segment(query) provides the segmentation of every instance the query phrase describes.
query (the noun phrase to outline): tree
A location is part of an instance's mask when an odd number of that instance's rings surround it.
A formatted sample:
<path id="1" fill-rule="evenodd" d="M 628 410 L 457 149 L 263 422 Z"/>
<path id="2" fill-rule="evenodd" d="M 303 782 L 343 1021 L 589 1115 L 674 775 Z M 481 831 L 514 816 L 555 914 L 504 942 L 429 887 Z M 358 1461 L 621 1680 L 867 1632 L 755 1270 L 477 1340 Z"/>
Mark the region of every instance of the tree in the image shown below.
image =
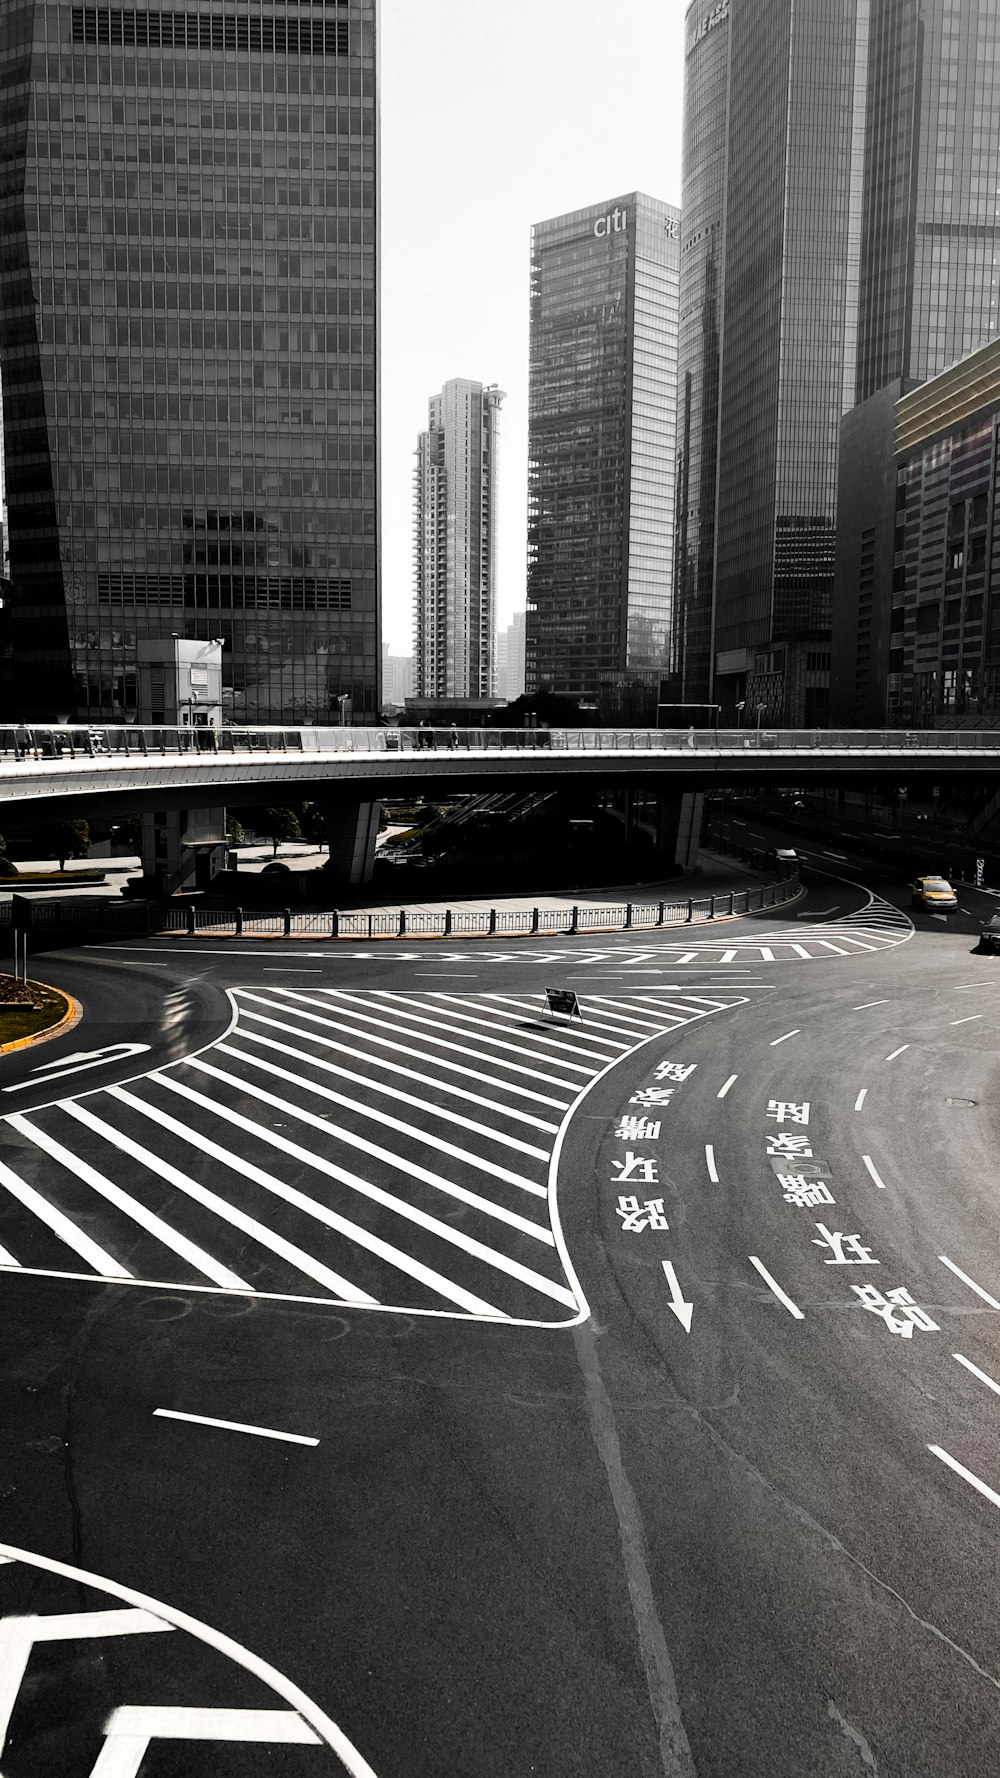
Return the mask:
<path id="1" fill-rule="evenodd" d="M 0 877 L 9 877 L 18 875 L 18 868 L 7 855 L 5 836 L 0 833 Z"/>
<path id="2" fill-rule="evenodd" d="M 90 843 L 90 833 L 88 821 L 83 818 L 76 818 L 55 823 L 51 830 L 52 848 L 59 862 L 59 870 L 64 872 L 67 859 L 74 856 L 86 856 Z"/>
<path id="3" fill-rule="evenodd" d="M 264 809 L 261 830 L 273 845 L 273 857 L 276 857 L 280 843 L 301 839 L 301 830 L 298 818 L 293 809 L 281 807 L 269 807 Z"/>
<path id="4" fill-rule="evenodd" d="M 245 841 L 245 831 L 240 821 L 235 817 L 231 815 L 227 817 L 227 840 L 232 847 L 241 844 Z"/>
<path id="5" fill-rule="evenodd" d="M 303 837 L 320 847 L 327 843 L 328 837 L 327 823 L 325 811 L 315 802 L 307 801 L 302 804 L 299 816 L 301 830 Z"/>

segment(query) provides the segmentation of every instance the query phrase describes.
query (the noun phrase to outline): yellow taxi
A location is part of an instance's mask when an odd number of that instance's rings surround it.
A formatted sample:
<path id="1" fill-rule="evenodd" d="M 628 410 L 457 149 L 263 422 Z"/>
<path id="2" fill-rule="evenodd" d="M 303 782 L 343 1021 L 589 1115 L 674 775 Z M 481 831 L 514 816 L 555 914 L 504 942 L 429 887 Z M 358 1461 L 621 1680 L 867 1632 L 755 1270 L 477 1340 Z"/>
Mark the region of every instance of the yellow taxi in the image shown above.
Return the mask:
<path id="1" fill-rule="evenodd" d="M 916 879 L 911 887 L 912 906 L 921 907 L 930 912 L 946 912 L 956 910 L 958 906 L 956 894 L 949 882 L 941 876 L 923 876 Z"/>

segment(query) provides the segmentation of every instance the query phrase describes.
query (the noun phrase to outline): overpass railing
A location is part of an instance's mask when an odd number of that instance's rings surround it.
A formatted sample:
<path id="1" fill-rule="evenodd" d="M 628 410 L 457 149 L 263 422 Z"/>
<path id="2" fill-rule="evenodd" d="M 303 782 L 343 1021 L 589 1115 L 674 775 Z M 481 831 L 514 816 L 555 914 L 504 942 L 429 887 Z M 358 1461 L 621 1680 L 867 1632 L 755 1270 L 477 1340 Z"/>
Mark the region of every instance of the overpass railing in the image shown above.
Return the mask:
<path id="1" fill-rule="evenodd" d="M 781 907 L 798 898 L 802 890 L 797 873 L 776 882 L 694 898 L 599 905 L 417 909 L 404 907 L 369 910 L 294 912 L 290 909 L 254 910 L 179 901 L 167 905 L 92 898 L 15 906 L 12 901 L 0 902 L 0 932 L 13 926 L 30 934 L 36 943 L 61 944 L 86 934 L 118 938 L 171 934 L 189 936 L 302 938 L 315 940 L 525 936 L 637 930 L 698 924 Z"/>
<path id="2" fill-rule="evenodd" d="M 657 730 L 637 727 L 614 729 L 513 729 L 474 727 L 415 728 L 373 727 L 304 727 L 227 726 L 220 728 L 145 726 L 49 726 L 0 724 L 0 759 L 18 761 L 135 760 L 183 755 L 227 756 L 254 754 L 384 753 L 552 751 L 595 753 L 623 751 L 672 754 L 768 751 L 815 753 L 921 752 L 1000 753 L 1000 730 L 864 730 L 818 729 Z"/>

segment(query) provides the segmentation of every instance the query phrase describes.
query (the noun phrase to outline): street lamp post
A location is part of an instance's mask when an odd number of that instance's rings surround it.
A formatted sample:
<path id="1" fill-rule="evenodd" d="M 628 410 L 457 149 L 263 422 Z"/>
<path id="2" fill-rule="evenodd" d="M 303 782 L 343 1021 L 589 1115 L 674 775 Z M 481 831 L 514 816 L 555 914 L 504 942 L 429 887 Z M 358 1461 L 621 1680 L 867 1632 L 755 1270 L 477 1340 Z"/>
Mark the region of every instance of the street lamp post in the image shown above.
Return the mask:
<path id="1" fill-rule="evenodd" d="M 758 703 L 756 707 L 756 727 L 759 734 L 761 727 L 762 717 L 766 709 L 766 703 Z"/>

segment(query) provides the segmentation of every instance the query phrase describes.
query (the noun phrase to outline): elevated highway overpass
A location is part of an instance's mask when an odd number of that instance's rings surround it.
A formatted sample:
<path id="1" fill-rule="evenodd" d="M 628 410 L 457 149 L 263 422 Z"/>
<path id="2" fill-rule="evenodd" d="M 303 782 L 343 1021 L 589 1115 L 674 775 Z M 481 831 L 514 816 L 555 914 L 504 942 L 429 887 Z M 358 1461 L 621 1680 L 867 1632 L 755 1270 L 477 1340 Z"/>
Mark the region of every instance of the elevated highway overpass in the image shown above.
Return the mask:
<path id="1" fill-rule="evenodd" d="M 31 727 L 0 724 L 0 792 L 8 821 L 96 812 L 109 817 L 136 811 L 191 811 L 312 798 L 328 809 L 334 867 L 353 882 L 370 874 L 378 805 L 387 797 L 479 793 L 522 785 L 550 790 L 582 781 L 602 791 L 640 787 L 656 796 L 662 845 L 693 825 L 692 798 L 711 789 L 750 787 L 868 786 L 893 791 L 903 784 L 916 791 L 959 775 L 985 799 L 1000 787 L 1000 732 L 980 730 L 729 730 L 406 728 L 297 728 Z"/>

